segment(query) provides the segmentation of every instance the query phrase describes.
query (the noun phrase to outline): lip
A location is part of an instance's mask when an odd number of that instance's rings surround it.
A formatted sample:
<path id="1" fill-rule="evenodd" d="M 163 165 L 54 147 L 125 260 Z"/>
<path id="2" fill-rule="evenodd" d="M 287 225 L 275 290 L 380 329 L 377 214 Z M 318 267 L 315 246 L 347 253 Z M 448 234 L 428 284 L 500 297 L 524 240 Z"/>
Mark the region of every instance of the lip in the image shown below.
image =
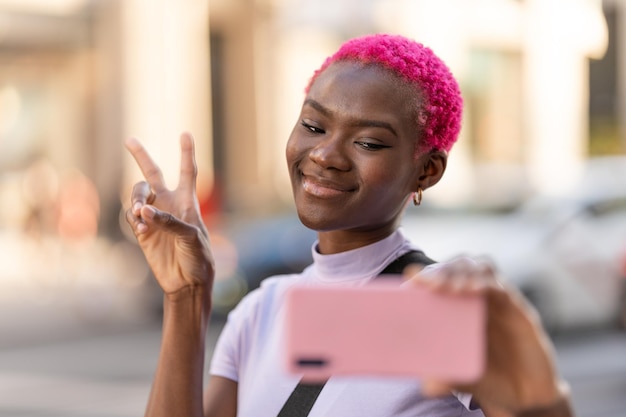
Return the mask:
<path id="1" fill-rule="evenodd" d="M 330 180 L 313 176 L 302 174 L 302 188 L 307 193 L 314 196 L 324 198 L 330 198 L 344 195 L 347 193 L 354 191 L 354 188 L 346 186 Z"/>

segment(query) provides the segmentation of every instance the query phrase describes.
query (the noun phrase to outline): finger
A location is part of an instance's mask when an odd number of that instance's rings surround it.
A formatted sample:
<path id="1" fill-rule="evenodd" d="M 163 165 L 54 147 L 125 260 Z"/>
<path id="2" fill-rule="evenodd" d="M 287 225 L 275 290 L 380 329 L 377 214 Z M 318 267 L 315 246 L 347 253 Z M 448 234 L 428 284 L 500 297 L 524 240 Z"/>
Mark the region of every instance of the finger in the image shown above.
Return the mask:
<path id="1" fill-rule="evenodd" d="M 420 390 L 425 396 L 430 397 L 436 397 L 448 395 L 452 391 L 452 387 L 448 384 L 442 382 L 440 381 L 426 380 L 422 382 Z"/>
<path id="2" fill-rule="evenodd" d="M 190 133 L 183 133 L 180 138 L 181 154 L 181 163 L 180 176 L 178 188 L 186 191 L 195 192 L 196 188 L 197 166 L 195 159 L 195 149 L 193 137 Z"/>
<path id="3" fill-rule="evenodd" d="M 405 281 L 409 281 L 415 279 L 419 279 L 420 275 L 421 272 L 426 268 L 424 265 L 416 264 L 409 264 L 409 265 L 405 267 L 402 273 L 402 279 Z"/>
<path id="4" fill-rule="evenodd" d="M 476 263 L 473 259 L 466 257 L 459 257 L 444 263 L 440 263 L 426 268 L 418 274 L 418 279 L 437 291 L 454 293 L 463 291 L 467 291 L 468 288 L 473 288 L 475 279 L 476 269 Z"/>
<path id="5" fill-rule="evenodd" d="M 125 145 L 137 163 L 144 176 L 144 177 L 152 189 L 156 192 L 160 192 L 166 189 L 162 173 L 160 169 L 150 156 L 147 151 L 139 141 L 135 138 L 130 138 L 126 140 Z"/>
<path id="6" fill-rule="evenodd" d="M 150 205 L 144 205 L 141 210 L 141 218 L 147 227 L 148 230 L 153 230 L 158 229 L 180 236 L 196 235 L 197 229 L 193 226 L 180 220 L 170 213 L 164 212 L 159 210 L 155 207 Z"/>
<path id="7" fill-rule="evenodd" d="M 497 268 L 495 264 L 491 259 L 486 257 L 476 259 L 478 272 L 483 278 L 491 283 L 497 284 L 498 286 L 502 285 L 499 278 L 499 274 Z"/>
<path id="8" fill-rule="evenodd" d="M 489 286 L 502 287 L 496 267 L 492 260 L 486 257 L 459 257 L 450 262 L 443 271 L 453 287 L 456 286 L 463 290 L 482 289 Z"/>
<path id="9" fill-rule="evenodd" d="M 453 293 L 476 293 L 483 292 L 486 287 L 497 284 L 495 269 L 492 262 L 487 259 L 464 256 L 458 256 L 449 261 L 430 265 L 422 269 L 407 267 L 405 271 L 405 277 L 409 278 L 409 283 L 424 286 L 440 292 Z"/>
<path id="10" fill-rule="evenodd" d="M 155 195 L 147 182 L 141 181 L 133 186 L 131 197 L 132 211 L 135 216 L 140 216 L 140 211 L 143 206 L 147 204 L 152 204 L 155 199 Z"/>
<path id="11" fill-rule="evenodd" d="M 493 263 L 485 259 L 466 258 L 454 264 L 451 271 L 451 286 L 454 291 L 466 293 L 479 292 L 483 292 L 490 287 L 499 285 L 496 275 Z"/>
<path id="12" fill-rule="evenodd" d="M 135 235 L 137 236 L 146 232 L 147 232 L 148 228 L 143 221 L 140 216 L 134 214 L 132 207 L 126 211 L 126 220 Z"/>

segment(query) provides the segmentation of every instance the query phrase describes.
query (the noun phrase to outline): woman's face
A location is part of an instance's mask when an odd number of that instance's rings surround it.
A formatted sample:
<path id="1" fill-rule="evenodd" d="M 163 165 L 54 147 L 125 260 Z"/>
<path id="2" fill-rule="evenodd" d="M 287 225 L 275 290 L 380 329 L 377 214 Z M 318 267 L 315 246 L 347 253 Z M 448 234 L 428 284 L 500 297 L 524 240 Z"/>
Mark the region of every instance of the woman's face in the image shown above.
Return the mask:
<path id="1" fill-rule="evenodd" d="M 423 157 L 415 159 L 415 150 L 417 137 L 414 93 L 396 78 L 379 68 L 347 62 L 339 62 L 333 64 L 318 76 L 306 97 L 298 121 L 289 138 L 286 153 L 297 211 L 301 220 L 307 227 L 321 232 L 342 231 L 387 235 L 393 231 L 404 208 L 409 194 L 416 189 L 424 164 Z"/>

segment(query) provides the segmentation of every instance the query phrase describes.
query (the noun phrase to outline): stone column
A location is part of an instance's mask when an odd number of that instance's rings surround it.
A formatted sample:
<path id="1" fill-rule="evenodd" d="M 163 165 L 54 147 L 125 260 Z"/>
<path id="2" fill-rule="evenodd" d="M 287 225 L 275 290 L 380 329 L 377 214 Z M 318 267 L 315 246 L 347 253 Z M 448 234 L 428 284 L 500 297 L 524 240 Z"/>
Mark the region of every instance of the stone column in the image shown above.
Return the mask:
<path id="1" fill-rule="evenodd" d="M 163 170 L 166 181 L 170 187 L 175 187 L 179 174 L 180 150 L 178 137 L 182 131 L 190 131 L 196 139 L 196 154 L 200 175 L 200 183 L 212 182 L 211 151 L 211 129 L 208 0 L 124 0 L 122 4 L 123 92 L 124 137 L 135 136 L 141 139 Z M 134 163 L 128 158 L 128 182 L 136 180 L 139 175 Z"/>

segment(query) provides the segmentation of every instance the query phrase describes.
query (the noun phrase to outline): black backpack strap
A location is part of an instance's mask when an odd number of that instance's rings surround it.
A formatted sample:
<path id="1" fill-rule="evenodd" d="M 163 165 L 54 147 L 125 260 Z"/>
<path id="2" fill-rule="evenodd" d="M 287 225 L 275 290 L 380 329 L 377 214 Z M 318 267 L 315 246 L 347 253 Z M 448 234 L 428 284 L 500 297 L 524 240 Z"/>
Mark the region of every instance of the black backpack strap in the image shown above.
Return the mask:
<path id="1" fill-rule="evenodd" d="M 290 395 L 277 416 L 278 417 L 303 417 L 308 416 L 318 396 L 325 385 L 326 381 L 314 384 L 310 383 L 304 383 L 300 381 Z"/>
<path id="2" fill-rule="evenodd" d="M 308 383 L 304 383 L 300 381 L 296 386 L 280 411 L 277 417 L 307 417 L 321 391 L 325 385 L 326 381 L 314 384 Z M 401 274 L 405 267 L 413 263 L 424 265 L 429 265 L 437 262 L 427 257 L 422 251 L 412 250 L 397 258 L 384 269 L 375 279 L 379 278 L 381 275 L 396 274 Z"/>
<path id="3" fill-rule="evenodd" d="M 398 258 L 387 266 L 383 271 L 381 271 L 380 275 L 387 274 L 401 274 L 404 269 L 410 264 L 420 264 L 426 266 L 432 264 L 436 262 L 424 254 L 424 252 L 416 250 L 411 250 Z"/>

